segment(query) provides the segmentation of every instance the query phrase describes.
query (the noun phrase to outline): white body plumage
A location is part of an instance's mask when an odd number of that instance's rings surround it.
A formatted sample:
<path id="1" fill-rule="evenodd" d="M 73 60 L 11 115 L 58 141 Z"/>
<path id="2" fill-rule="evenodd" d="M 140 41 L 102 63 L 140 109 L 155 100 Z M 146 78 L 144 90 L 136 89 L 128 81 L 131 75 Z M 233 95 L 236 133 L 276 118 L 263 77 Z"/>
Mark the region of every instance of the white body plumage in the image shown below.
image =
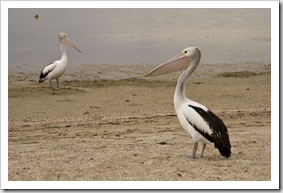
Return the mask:
<path id="1" fill-rule="evenodd" d="M 47 74 L 46 76 L 40 79 L 41 82 L 48 79 L 56 79 L 62 76 L 66 70 L 67 68 L 68 60 L 67 62 L 67 57 L 62 57 L 61 60 L 54 61 L 54 62 L 43 68 L 42 72 L 43 74 Z"/>
<path id="2" fill-rule="evenodd" d="M 201 128 L 207 133 L 211 136 L 212 132 L 208 124 L 204 120 L 191 106 L 189 105 L 199 107 L 207 111 L 208 109 L 204 106 L 200 104 L 189 99 L 187 99 L 183 104 L 179 104 L 179 101 L 174 100 L 174 105 L 177 116 L 181 125 L 189 134 L 194 142 L 198 142 L 207 143 L 205 144 L 211 143 L 211 142 L 201 135 L 193 126 L 189 124 L 188 119 L 193 123 L 199 128 Z"/>

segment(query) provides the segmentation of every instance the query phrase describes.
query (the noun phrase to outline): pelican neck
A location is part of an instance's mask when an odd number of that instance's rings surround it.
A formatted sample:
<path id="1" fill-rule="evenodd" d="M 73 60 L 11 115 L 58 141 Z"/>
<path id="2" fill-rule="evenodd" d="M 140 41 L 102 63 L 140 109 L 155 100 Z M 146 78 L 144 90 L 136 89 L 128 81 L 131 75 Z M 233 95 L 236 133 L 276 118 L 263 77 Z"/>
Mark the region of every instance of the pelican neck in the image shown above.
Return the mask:
<path id="1" fill-rule="evenodd" d="M 180 101 L 181 99 L 182 101 L 185 100 L 187 98 L 185 94 L 185 89 L 187 81 L 190 76 L 195 70 L 197 66 L 199 61 L 191 61 L 191 63 L 189 67 L 181 74 L 178 80 L 175 92 L 175 99 Z"/>
<path id="2" fill-rule="evenodd" d="M 61 59 L 66 58 L 67 58 L 67 55 L 65 45 L 62 43 L 60 43 L 60 47 L 62 55 Z"/>

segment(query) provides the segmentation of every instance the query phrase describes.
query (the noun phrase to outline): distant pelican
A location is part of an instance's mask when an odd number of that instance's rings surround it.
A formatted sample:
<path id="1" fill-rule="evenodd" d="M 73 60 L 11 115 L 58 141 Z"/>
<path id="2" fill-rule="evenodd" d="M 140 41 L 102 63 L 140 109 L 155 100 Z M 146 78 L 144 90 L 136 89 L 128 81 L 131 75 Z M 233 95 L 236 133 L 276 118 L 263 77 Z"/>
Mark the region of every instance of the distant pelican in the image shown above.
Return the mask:
<path id="1" fill-rule="evenodd" d="M 176 113 L 180 123 L 184 129 L 188 132 L 194 141 L 194 145 L 192 153 L 192 158 L 196 159 L 196 153 L 198 145 L 198 142 L 202 142 L 203 146 L 201 152 L 201 157 L 203 157 L 203 153 L 207 143 L 214 143 L 215 148 L 219 148 L 218 149 L 222 156 L 229 158 L 231 155 L 231 147 L 227 128 L 221 119 L 214 114 L 214 113 L 204 106 L 196 102 L 191 100 L 185 96 L 185 87 L 188 77 L 194 72 L 200 61 L 201 53 L 199 49 L 194 47 L 188 47 L 182 51 L 182 53 L 157 67 L 144 76 L 156 76 L 165 74 L 186 69 L 179 77 L 174 96 L 174 105 Z"/>
<path id="2" fill-rule="evenodd" d="M 68 61 L 67 58 L 66 49 L 64 44 L 67 44 L 81 53 L 81 51 L 67 38 L 66 34 L 61 32 L 61 33 L 58 34 L 58 39 L 62 54 L 61 59 L 53 62 L 43 68 L 39 77 L 39 82 L 42 82 L 48 79 L 49 79 L 51 89 L 53 88 L 52 85 L 52 79 L 56 79 L 57 83 L 57 88 L 59 88 L 59 82 L 58 78 L 63 75 L 67 68 Z"/>

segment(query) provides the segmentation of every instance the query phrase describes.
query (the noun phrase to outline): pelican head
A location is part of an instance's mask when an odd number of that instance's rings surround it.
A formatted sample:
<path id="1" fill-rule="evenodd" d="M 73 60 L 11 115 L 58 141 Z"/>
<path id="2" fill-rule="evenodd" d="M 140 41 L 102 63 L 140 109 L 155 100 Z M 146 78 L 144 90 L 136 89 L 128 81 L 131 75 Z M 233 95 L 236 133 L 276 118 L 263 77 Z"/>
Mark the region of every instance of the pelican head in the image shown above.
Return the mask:
<path id="1" fill-rule="evenodd" d="M 201 54 L 200 50 L 196 47 L 188 47 L 182 51 L 182 54 L 186 55 L 191 62 L 194 60 L 199 60 L 201 56 Z"/>
<path id="2" fill-rule="evenodd" d="M 73 48 L 79 52 L 81 53 L 81 52 L 68 38 L 65 33 L 61 32 L 58 34 L 58 40 L 60 44 L 66 44 Z"/>
<path id="3" fill-rule="evenodd" d="M 195 47 L 187 47 L 187 48 L 183 50 L 180 54 L 174 57 L 162 64 L 157 67 L 145 75 L 145 76 L 149 77 L 153 76 L 157 76 L 166 74 L 170 73 L 187 69 L 190 65 L 197 65 L 199 62 L 201 57 L 201 53 L 199 49 Z"/>

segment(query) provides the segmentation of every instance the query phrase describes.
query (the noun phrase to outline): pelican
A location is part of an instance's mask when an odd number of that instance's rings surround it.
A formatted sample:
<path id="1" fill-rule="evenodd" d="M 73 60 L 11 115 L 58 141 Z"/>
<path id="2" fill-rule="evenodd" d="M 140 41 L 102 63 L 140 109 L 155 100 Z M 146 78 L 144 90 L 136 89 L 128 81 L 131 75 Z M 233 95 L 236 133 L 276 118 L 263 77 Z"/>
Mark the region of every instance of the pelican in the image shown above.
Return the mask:
<path id="1" fill-rule="evenodd" d="M 43 68 L 41 72 L 39 77 L 39 81 L 40 83 L 48 79 L 49 79 L 50 83 L 50 87 L 52 90 L 52 79 L 56 79 L 57 83 L 57 88 L 59 88 L 59 82 L 58 78 L 63 75 L 67 68 L 68 61 L 67 58 L 66 49 L 64 44 L 67 44 L 76 50 L 81 53 L 81 52 L 67 37 L 65 33 L 61 32 L 58 35 L 58 40 L 61 50 L 62 54 L 61 59 L 53 62 Z"/>
<path id="2" fill-rule="evenodd" d="M 231 148 L 228 131 L 225 125 L 222 120 L 218 117 L 210 110 L 204 106 L 190 99 L 185 96 L 185 86 L 188 79 L 190 75 L 194 72 L 198 65 L 200 61 L 201 57 L 201 53 L 199 49 L 195 47 L 189 47 L 184 49 L 180 54 L 155 68 L 147 74 L 145 76 L 149 77 L 161 75 L 182 70 L 185 70 L 180 76 L 178 80 L 174 95 L 174 107 L 178 118 L 181 125 L 190 135 L 194 143 L 192 154 L 192 158 L 195 159 L 198 145 L 198 142 L 202 142 L 203 144 L 200 157 L 202 157 L 207 144 L 214 143 L 215 148 L 217 148 L 222 156 L 228 158 L 231 156 Z"/>

